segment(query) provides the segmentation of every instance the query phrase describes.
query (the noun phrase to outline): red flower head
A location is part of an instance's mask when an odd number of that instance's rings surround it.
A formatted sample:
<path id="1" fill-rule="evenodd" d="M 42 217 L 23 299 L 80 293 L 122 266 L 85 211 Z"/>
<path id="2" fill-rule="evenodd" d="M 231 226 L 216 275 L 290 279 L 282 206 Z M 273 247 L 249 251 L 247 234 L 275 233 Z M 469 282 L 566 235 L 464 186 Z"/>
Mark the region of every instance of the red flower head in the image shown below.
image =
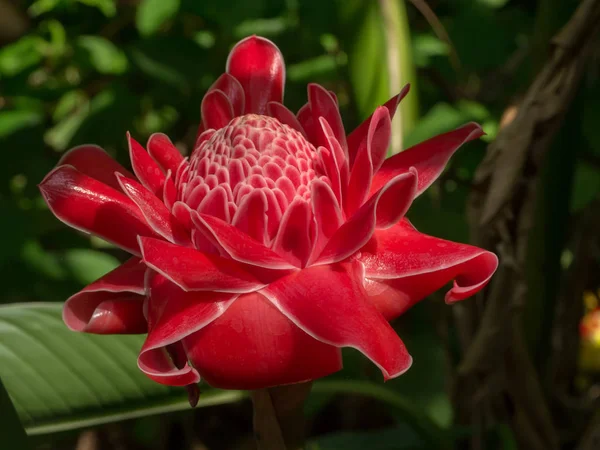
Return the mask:
<path id="1" fill-rule="evenodd" d="M 181 386 L 194 385 L 203 377 L 209 384 L 222 388 L 253 389 L 312 380 L 341 370 L 341 347 L 355 347 L 374 362 L 388 380 L 408 370 L 412 358 L 388 322 L 449 281 L 456 280 L 445 298 L 449 304 L 467 297 L 483 288 L 497 267 L 497 256 L 476 247 L 445 241 L 419 233 L 404 216 L 412 201 L 433 183 L 459 145 L 482 136 L 481 128 L 473 123 L 431 139 L 385 160 L 391 132 L 391 118 L 408 88 L 374 111 L 373 115 L 346 137 L 334 95 L 315 83 L 308 86 L 308 102 L 296 115 L 282 105 L 285 69 L 279 48 L 264 38 L 250 37 L 237 44 L 227 59 L 227 71 L 212 85 L 201 104 L 202 126 L 190 159 L 183 158 L 164 134 L 151 135 L 146 149 L 128 137 L 133 174 L 111 159 L 101 148 L 87 145 L 70 150 L 39 186 L 53 214 L 70 226 L 100 236 L 134 255 L 130 260 L 70 298 L 64 306 L 64 321 L 72 330 L 96 333 L 149 333 L 138 358 L 139 368 L 158 383 Z"/>

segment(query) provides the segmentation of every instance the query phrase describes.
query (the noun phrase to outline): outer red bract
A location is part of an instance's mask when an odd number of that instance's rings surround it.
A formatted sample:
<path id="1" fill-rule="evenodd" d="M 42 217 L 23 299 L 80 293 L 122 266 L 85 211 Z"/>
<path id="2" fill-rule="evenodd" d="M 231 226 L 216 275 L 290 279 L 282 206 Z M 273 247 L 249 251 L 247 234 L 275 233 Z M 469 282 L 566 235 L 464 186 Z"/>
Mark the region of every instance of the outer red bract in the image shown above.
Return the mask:
<path id="1" fill-rule="evenodd" d="M 63 318 L 70 329 L 94 333 L 148 333 L 137 363 L 142 371 L 161 384 L 184 386 L 196 385 L 202 375 L 210 384 L 221 388 L 252 389 L 312 380 L 339 370 L 342 366 L 340 347 L 354 347 L 376 363 L 387 380 L 408 370 L 412 357 L 388 323 L 416 302 L 454 279 L 454 287 L 445 295 L 448 303 L 466 298 L 484 287 L 497 267 L 497 256 L 481 249 L 420 234 L 404 216 L 414 198 L 433 183 L 459 145 L 482 136 L 482 129 L 474 122 L 385 159 L 391 132 L 391 119 L 407 88 L 376 111 L 347 137 L 334 95 L 315 83 L 308 86 L 308 102 L 296 115 L 282 105 L 285 71 L 282 55 L 272 42 L 253 36 L 238 43 L 227 60 L 227 71 L 210 88 L 201 105 L 202 123 L 195 148 L 189 158 L 184 158 L 165 135 L 154 134 L 145 148 L 128 136 L 133 173 L 119 165 L 97 146 L 82 146 L 69 151 L 39 186 L 52 212 L 66 224 L 110 241 L 134 255 L 129 261 L 66 300 Z"/>

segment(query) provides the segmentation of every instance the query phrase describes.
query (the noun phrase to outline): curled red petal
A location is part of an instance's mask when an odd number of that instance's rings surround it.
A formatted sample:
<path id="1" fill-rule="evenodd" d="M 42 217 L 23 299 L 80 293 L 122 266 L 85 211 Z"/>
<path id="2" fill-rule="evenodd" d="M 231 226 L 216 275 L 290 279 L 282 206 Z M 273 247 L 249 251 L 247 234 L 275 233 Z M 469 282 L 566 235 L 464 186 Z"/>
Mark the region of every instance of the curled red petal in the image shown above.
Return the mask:
<path id="1" fill-rule="evenodd" d="M 244 114 L 245 100 L 243 87 L 237 79 L 228 73 L 224 73 L 218 78 L 208 90 L 207 92 L 210 92 L 214 90 L 220 90 L 226 95 L 232 105 L 234 116 L 240 116 Z"/>
<path id="2" fill-rule="evenodd" d="M 412 360 L 401 340 L 385 319 L 368 300 L 362 285 L 362 275 L 359 263 L 352 263 L 310 267 L 281 279 L 269 285 L 262 292 L 277 308 L 299 327 L 317 340 L 338 347 L 351 347 L 360 351 L 373 361 L 382 371 L 386 380 L 401 375 L 410 367 Z"/>
<path id="3" fill-rule="evenodd" d="M 184 158 L 177 148 L 165 134 L 161 133 L 153 133 L 150 137 L 147 144 L 148 153 L 160 166 L 165 173 L 170 170 L 174 174 L 176 173 L 179 167 L 183 163 Z"/>
<path id="4" fill-rule="evenodd" d="M 63 319 L 65 323 L 71 330 L 102 334 L 130 334 L 145 333 L 147 329 L 146 321 L 143 314 L 144 288 L 144 275 L 147 269 L 140 259 L 134 257 L 69 298 L 65 303 L 63 310 Z"/>
<path id="5" fill-rule="evenodd" d="M 334 233 L 317 259 L 315 264 L 328 264 L 341 261 L 354 254 L 370 240 L 376 228 L 387 228 L 398 222 L 405 214 L 412 202 L 417 183 L 416 171 L 412 170 L 393 179 L 375 194 L 347 221 Z"/>
<path id="6" fill-rule="evenodd" d="M 265 114 L 267 104 L 271 101 L 282 102 L 283 98 L 285 77 L 285 66 L 283 57 L 277 46 L 266 38 L 251 36 L 237 43 L 230 53 L 226 65 L 226 71 L 240 82 L 245 92 L 245 113 Z"/>
<path id="7" fill-rule="evenodd" d="M 184 386 L 197 383 L 200 379 L 198 372 L 187 363 L 187 356 L 182 351 L 181 340 L 190 334 L 195 332 L 209 324 L 226 311 L 235 299 L 237 295 L 231 294 L 208 292 L 185 292 L 160 274 L 152 274 L 148 280 L 148 315 L 149 331 L 138 358 L 138 367 L 150 378 L 162 384 L 177 386 Z"/>
<path id="8" fill-rule="evenodd" d="M 357 153 L 362 141 L 366 138 L 370 124 L 370 123 L 374 116 L 372 115 L 364 121 L 353 131 L 349 134 L 347 138 L 349 157 L 349 161 L 351 165 L 354 163 Z M 393 119 L 398 106 L 401 100 L 409 93 L 410 85 L 407 84 L 401 91 L 401 92 L 389 100 L 383 105 L 389 112 L 390 119 Z"/>
<path id="9" fill-rule="evenodd" d="M 380 170 L 375 174 L 371 187 L 371 192 L 376 191 L 395 175 L 407 171 L 409 167 L 416 167 L 419 177 L 417 196 L 433 183 L 442 172 L 451 157 L 461 145 L 472 140 L 477 139 L 485 134 L 479 125 L 475 123 L 469 123 L 453 131 L 436 136 L 412 147 L 385 160 Z"/>
<path id="10" fill-rule="evenodd" d="M 219 90 L 211 90 L 204 97 L 201 106 L 201 112 L 203 124 L 206 128 L 219 129 L 225 127 L 234 117 L 234 112 L 233 107 L 225 93 Z"/>
<path id="11" fill-rule="evenodd" d="M 221 316 L 199 331 L 184 338 L 184 344 L 189 358 L 200 373 L 203 379 L 215 387 L 227 389 L 257 389 L 307 381 L 323 377 L 341 369 L 342 365 L 340 350 L 313 338 L 299 328 L 259 293 L 243 294 Z M 223 351 L 224 342 L 227 350 Z"/>
<path id="12" fill-rule="evenodd" d="M 49 173 L 39 185 L 43 197 L 54 215 L 69 226 L 82 231 L 94 234 L 134 254 L 139 254 L 139 248 L 137 242 L 137 235 L 150 236 L 155 235 L 146 222 L 137 205 L 122 193 L 78 171 L 73 166 L 60 166 Z"/>
<path id="13" fill-rule="evenodd" d="M 390 311 L 386 315 L 394 317 L 402 313 L 415 303 L 454 279 L 454 285 L 446 295 L 446 302 L 451 303 L 469 297 L 485 287 L 498 266 L 498 259 L 495 254 L 473 246 L 447 241 L 420 233 L 406 220 L 389 229 L 376 231 L 371 241 L 361 249 L 359 258 L 365 268 L 365 276 L 372 281 L 369 291 L 375 303 L 379 304 L 381 308 Z"/>
<path id="14" fill-rule="evenodd" d="M 158 164 L 156 162 L 136 140 L 135 141 L 128 132 L 127 136 L 132 167 L 136 176 L 145 187 L 157 196 L 161 196 L 164 183 L 165 183 L 165 175 Z"/>
<path id="15" fill-rule="evenodd" d="M 76 168 L 80 172 L 93 178 L 115 189 L 120 190 L 120 186 L 114 174 L 119 173 L 129 178 L 136 178 L 133 174 L 122 166 L 100 147 L 95 145 L 82 145 L 73 148 L 66 152 L 61 158 L 57 166 L 66 165 L 70 165 Z"/>
<path id="16" fill-rule="evenodd" d="M 138 182 L 119 175 L 118 178 L 123 191 L 139 208 L 148 223 L 156 233 L 173 243 L 186 246 L 190 246 L 191 242 L 189 233 L 177 219 L 157 197 Z"/>
<path id="17" fill-rule="evenodd" d="M 222 292 L 237 293 L 250 292 L 261 288 L 265 284 L 242 268 L 236 261 L 213 254 L 206 254 L 191 248 L 177 246 L 161 240 L 150 238 L 140 238 L 140 246 L 144 261 L 148 266 L 185 290 L 217 291 Z"/>

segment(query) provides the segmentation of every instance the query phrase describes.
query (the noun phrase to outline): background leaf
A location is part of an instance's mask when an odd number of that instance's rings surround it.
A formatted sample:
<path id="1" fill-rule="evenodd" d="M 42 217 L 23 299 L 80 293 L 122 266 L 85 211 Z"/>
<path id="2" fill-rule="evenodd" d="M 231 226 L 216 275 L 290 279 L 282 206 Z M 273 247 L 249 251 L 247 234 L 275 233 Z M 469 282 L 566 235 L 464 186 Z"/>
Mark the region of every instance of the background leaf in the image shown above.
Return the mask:
<path id="1" fill-rule="evenodd" d="M 173 18 L 178 12 L 180 5 L 180 0 L 142 0 L 137 10 L 136 19 L 136 26 L 141 35 L 147 36 L 156 33 L 164 23 Z"/>
<path id="2" fill-rule="evenodd" d="M 11 304 L 0 308 L 0 376 L 3 380 L 28 434 L 48 433 L 160 413 L 190 408 L 185 390 L 181 388 L 170 388 L 151 381 L 137 367 L 136 358 L 143 341 L 143 336 L 105 336 L 74 333 L 66 328 L 61 317 L 62 304 L 34 304 Z M 199 407 L 238 401 L 245 396 L 244 392 L 207 390 L 201 394 Z"/>

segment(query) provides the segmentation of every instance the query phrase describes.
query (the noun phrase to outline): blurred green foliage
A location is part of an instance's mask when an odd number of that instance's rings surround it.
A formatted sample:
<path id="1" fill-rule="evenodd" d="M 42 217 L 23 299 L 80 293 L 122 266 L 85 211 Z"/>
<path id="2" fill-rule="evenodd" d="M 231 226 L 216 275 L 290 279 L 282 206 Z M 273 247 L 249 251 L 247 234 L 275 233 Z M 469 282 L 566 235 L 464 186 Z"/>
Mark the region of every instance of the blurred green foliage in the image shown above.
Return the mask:
<path id="1" fill-rule="evenodd" d="M 78 233 L 59 223 L 45 207 L 36 186 L 67 149 L 85 143 L 98 144 L 127 166 L 125 132 L 142 141 L 158 130 L 166 133 L 188 154 L 195 135 L 203 93 L 224 70 L 227 53 L 237 40 L 253 33 L 273 39 L 280 47 L 287 62 L 286 106 L 296 111 L 306 100 L 306 83 L 317 82 L 336 92 L 348 132 L 369 115 L 372 109 L 396 93 L 391 88 L 411 81 L 413 90 L 403 104 L 395 133 L 400 136 L 404 148 L 472 120 L 482 123 L 488 136 L 458 153 L 438 183 L 416 201 L 409 216 L 422 231 L 453 240 L 468 241 L 465 207 L 474 172 L 483 156 L 486 143 L 494 138 L 508 107 L 520 98 L 535 72 L 532 55 L 540 12 L 527 0 L 441 0 L 430 3 L 441 23 L 429 21 L 410 2 L 387 0 L 391 7 L 384 13 L 381 2 L 370 0 L 0 0 L 15 12 L 0 17 L 0 29 L 6 21 L 22 21 L 19 31 L 0 42 L 0 207 L 2 247 L 0 254 L 1 302 L 61 302 L 88 283 L 115 267 L 126 255 L 104 242 Z M 441 299 L 418 306 L 396 324 L 416 362 L 409 373 L 384 385 L 387 390 L 406 399 L 422 414 L 445 431 L 452 427 L 452 414 L 444 380 L 445 356 L 455 350 L 455 336 L 446 349 L 434 327 Z M 582 94 L 587 98 L 574 132 L 580 133 L 573 176 L 569 211 L 575 215 L 600 195 L 600 87 L 588 81 Z M 420 448 L 420 441 L 396 426 L 375 436 L 343 434 L 315 441 L 312 449 L 364 448 L 367 441 L 372 448 Z M 346 356 L 346 370 L 333 378 L 380 382 L 378 373 L 354 351 Z M 306 408 L 317 418 L 337 392 L 315 394 Z M 390 66 L 389 49 L 399 52 L 398 67 Z M 503 443 L 502 431 L 490 438 Z M 395 445 L 401 436 L 407 436 L 402 447 Z M 576 2 L 562 1 L 568 8 Z M 407 420 L 397 417 L 398 426 Z"/>

